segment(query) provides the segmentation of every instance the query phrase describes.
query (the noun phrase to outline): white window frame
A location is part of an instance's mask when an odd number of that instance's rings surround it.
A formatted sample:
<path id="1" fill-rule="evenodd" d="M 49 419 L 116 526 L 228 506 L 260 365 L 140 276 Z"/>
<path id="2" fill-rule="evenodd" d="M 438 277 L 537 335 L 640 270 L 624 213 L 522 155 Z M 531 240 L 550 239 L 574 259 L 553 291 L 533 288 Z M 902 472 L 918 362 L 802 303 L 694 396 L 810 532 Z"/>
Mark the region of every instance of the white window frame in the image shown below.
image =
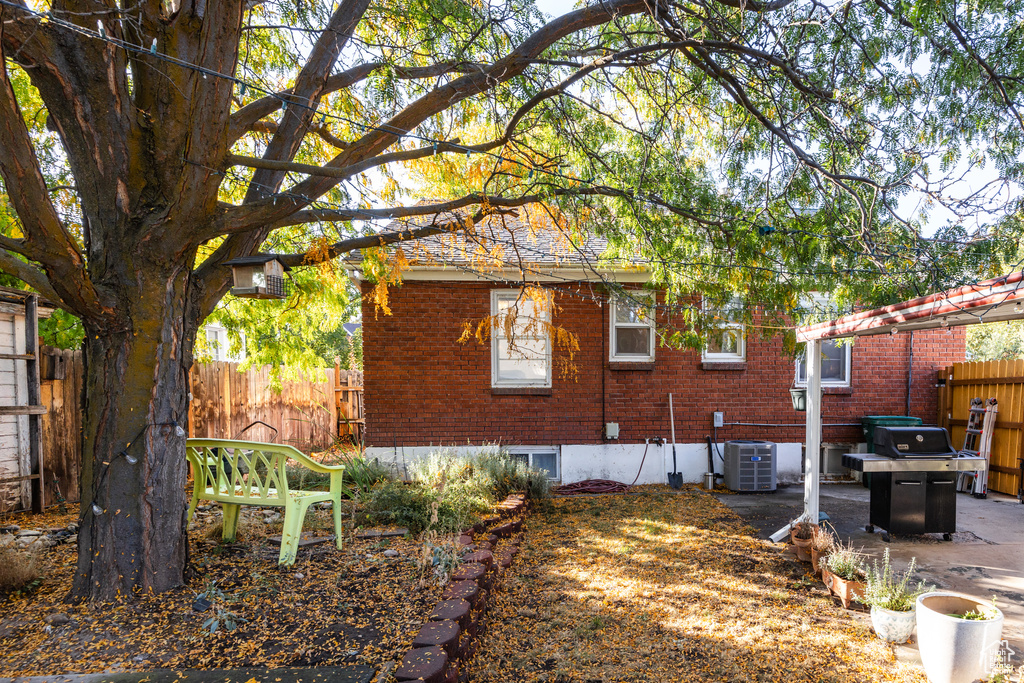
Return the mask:
<path id="1" fill-rule="evenodd" d="M 534 467 L 534 454 L 554 454 L 555 466 L 555 471 L 554 476 L 548 476 L 549 481 L 561 481 L 561 455 L 559 446 L 512 446 L 507 449 L 509 456 L 527 456 L 527 462 L 530 467 Z"/>
<path id="2" fill-rule="evenodd" d="M 706 362 L 746 362 L 746 333 L 744 323 L 727 322 L 718 326 L 723 330 L 739 329 L 739 341 L 737 353 L 715 352 L 709 351 L 706 342 L 702 352 L 702 360 Z M 741 304 L 739 298 L 734 298 L 726 305 L 725 310 L 740 308 Z M 705 297 L 702 302 L 702 306 L 705 311 L 722 310 L 710 304 Z"/>
<path id="3" fill-rule="evenodd" d="M 822 346 L 830 343 L 841 347 L 844 352 L 845 371 L 846 379 L 844 380 L 827 379 L 823 376 L 820 383 L 824 387 L 850 387 L 852 376 L 852 344 L 847 343 L 843 344 L 839 344 L 839 340 L 821 340 Z M 807 381 L 805 376 L 802 380 L 800 370 L 806 358 L 806 350 L 795 359 L 794 376 L 794 386 L 799 388 L 807 386 Z"/>
<path id="4" fill-rule="evenodd" d="M 845 380 L 826 379 L 822 377 L 821 383 L 823 387 L 850 387 L 852 379 L 852 344 L 846 343 L 841 345 L 845 352 Z M 829 296 L 816 292 L 812 292 L 803 299 L 803 306 L 813 309 L 819 314 L 829 317 L 835 317 L 836 312 L 828 310 Z M 801 365 L 805 362 L 806 355 L 804 351 L 795 358 L 794 373 L 794 386 L 799 388 L 807 386 L 807 380 L 800 377 Z M 838 345 L 839 340 L 822 340 L 822 345 L 829 344 Z"/>
<path id="5" fill-rule="evenodd" d="M 492 328 L 491 360 L 492 378 L 492 388 L 550 388 L 552 384 L 552 341 L 549 334 L 546 339 L 546 375 L 544 379 L 535 381 L 523 380 L 500 379 L 498 370 L 499 366 L 499 345 L 505 341 L 503 324 L 499 321 L 498 328 Z M 516 301 L 521 297 L 527 297 L 520 289 L 497 289 L 491 291 L 491 317 L 499 316 L 499 301 L 504 300 Z M 547 322 L 551 324 L 551 316 L 552 306 L 546 308 Z"/>
<path id="6" fill-rule="evenodd" d="M 227 329 L 224 326 L 216 324 L 208 324 L 203 326 L 203 333 L 208 347 L 211 353 L 212 360 L 219 362 L 241 362 L 245 360 L 246 356 L 245 342 L 246 338 L 244 332 L 239 332 L 241 344 L 237 355 L 231 353 L 231 347 Z M 210 340 L 210 332 L 213 332 L 217 338 L 214 342 Z"/>
<path id="7" fill-rule="evenodd" d="M 647 322 L 635 323 L 618 323 L 616 319 L 616 308 L 619 304 L 619 300 L 616 296 L 610 300 L 609 319 L 609 362 L 653 362 L 655 358 L 655 318 L 654 313 L 655 293 L 650 291 L 630 290 L 628 295 L 635 300 L 645 299 L 649 301 L 650 311 Z M 648 354 L 644 355 L 636 354 L 616 354 L 616 335 L 619 327 L 624 328 L 646 328 L 650 329 Z"/>

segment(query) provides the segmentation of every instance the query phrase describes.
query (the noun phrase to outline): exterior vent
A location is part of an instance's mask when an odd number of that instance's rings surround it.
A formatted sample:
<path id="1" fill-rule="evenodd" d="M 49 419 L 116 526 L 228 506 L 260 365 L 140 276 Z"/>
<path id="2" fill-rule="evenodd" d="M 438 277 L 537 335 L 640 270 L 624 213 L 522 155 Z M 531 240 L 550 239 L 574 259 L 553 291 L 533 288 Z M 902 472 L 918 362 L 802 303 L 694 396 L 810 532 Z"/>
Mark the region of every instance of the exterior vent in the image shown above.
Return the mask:
<path id="1" fill-rule="evenodd" d="M 749 440 L 735 440 L 726 442 L 724 456 L 724 484 L 730 490 L 744 492 L 758 492 L 775 491 L 777 484 L 777 469 L 776 444 L 772 442 Z"/>

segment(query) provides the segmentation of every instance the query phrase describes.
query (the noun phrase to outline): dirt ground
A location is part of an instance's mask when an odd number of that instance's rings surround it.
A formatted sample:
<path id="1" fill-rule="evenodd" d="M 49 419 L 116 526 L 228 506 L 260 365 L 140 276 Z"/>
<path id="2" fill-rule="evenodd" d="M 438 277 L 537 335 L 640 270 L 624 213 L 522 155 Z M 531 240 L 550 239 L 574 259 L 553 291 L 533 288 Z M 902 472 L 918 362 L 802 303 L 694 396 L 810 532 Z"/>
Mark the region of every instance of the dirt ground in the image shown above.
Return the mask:
<path id="1" fill-rule="evenodd" d="M 526 681 L 850 681 L 925 681 L 920 669 L 896 662 L 890 648 L 874 637 L 866 614 L 845 611 L 830 599 L 819 581 L 769 543 L 755 539 L 755 531 L 713 497 L 693 489 L 679 494 L 613 496 L 557 500 L 550 512 L 532 516 L 521 555 L 492 608 L 492 621 L 481 649 L 469 669 L 472 681 L 503 683 Z"/>
<path id="2" fill-rule="evenodd" d="M 0 601 L 0 677 L 130 670 L 336 665 L 357 663 L 379 668 L 383 662 L 399 659 L 442 590 L 434 584 L 421 589 L 415 560 L 422 548 L 411 539 L 353 540 L 341 552 L 331 543 L 302 548 L 293 568 L 277 567 L 278 547 L 265 539 L 280 528 L 265 524 L 256 509 L 244 512 L 251 520 L 243 523 L 240 543 L 224 546 L 206 537 L 217 521 L 216 509 L 206 514 L 206 523 L 193 524 L 190 533 L 195 575 L 187 586 L 128 605 L 100 604 L 66 605 L 76 554 L 73 544 L 59 545 L 45 552 L 48 575 L 37 589 L 25 595 L 9 595 Z M 72 514 L 49 513 L 43 517 L 15 516 L 5 519 L 26 528 L 64 526 L 75 520 Z M 211 588 L 213 605 L 202 613 L 192 609 L 196 596 Z M 46 617 L 60 614 L 71 620 L 62 626 L 47 626 Z M 321 527 L 329 527 L 329 511 L 319 511 Z M 217 616 L 217 631 L 212 634 L 204 623 Z"/>

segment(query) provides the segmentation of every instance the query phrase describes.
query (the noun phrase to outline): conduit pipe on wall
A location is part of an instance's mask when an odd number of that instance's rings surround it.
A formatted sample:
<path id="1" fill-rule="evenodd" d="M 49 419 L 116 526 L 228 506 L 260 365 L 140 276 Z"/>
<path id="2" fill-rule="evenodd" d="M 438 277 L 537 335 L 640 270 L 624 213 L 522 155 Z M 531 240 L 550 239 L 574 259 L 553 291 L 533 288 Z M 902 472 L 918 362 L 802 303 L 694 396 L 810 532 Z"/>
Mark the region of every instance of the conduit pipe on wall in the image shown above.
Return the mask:
<path id="1" fill-rule="evenodd" d="M 791 423 L 787 424 L 779 423 L 756 423 L 734 422 L 727 422 L 722 424 L 725 426 L 748 426 L 771 427 L 805 427 L 804 423 Z M 860 422 L 856 423 L 823 423 L 822 427 L 856 426 L 862 426 Z"/>

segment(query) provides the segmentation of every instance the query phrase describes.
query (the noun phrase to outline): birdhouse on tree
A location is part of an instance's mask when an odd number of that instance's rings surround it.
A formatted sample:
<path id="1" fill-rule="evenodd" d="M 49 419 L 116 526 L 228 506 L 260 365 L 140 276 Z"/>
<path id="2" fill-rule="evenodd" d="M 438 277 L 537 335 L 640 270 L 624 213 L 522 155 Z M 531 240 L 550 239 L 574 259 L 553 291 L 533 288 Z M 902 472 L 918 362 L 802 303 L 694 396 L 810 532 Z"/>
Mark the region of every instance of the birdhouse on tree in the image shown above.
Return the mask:
<path id="1" fill-rule="evenodd" d="M 284 273 L 291 269 L 280 261 L 278 255 L 266 254 L 260 254 L 251 256 L 236 258 L 223 263 L 232 267 L 233 286 L 229 293 L 238 297 L 262 299 L 286 299 L 289 293 L 289 289 L 284 279 Z"/>

